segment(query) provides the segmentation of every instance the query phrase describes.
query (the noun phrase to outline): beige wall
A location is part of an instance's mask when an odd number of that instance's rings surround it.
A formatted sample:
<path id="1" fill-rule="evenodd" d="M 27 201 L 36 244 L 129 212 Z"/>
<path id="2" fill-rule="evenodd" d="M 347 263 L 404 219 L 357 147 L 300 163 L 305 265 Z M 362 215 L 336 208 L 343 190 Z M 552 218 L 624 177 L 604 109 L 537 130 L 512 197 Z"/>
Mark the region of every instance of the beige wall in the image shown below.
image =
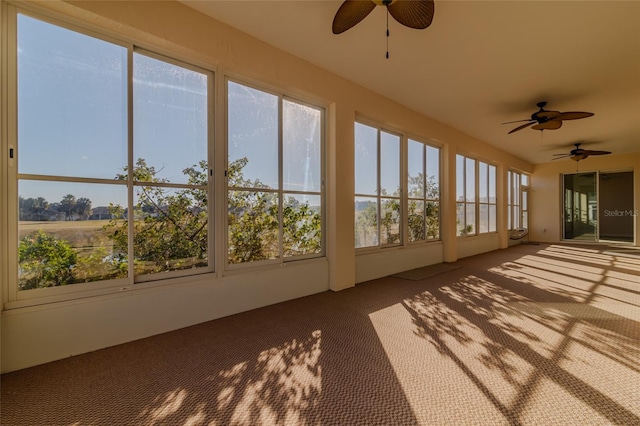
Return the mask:
<path id="1" fill-rule="evenodd" d="M 577 163 L 570 160 L 556 161 L 543 164 L 539 164 L 534 167 L 530 196 L 531 200 L 530 240 L 544 242 L 557 242 L 562 239 L 561 180 L 562 174 L 575 173 L 578 165 L 580 172 L 593 172 L 634 171 L 634 205 L 633 209 L 636 213 L 640 212 L 640 153 L 622 155 L 611 155 L 595 157 L 590 157 Z M 640 214 L 636 214 L 634 218 L 634 232 L 636 245 L 640 244 Z"/>
<path id="2" fill-rule="evenodd" d="M 531 165 L 439 122 L 432 120 L 302 60 L 298 59 L 175 2 L 119 1 L 61 2 L 38 2 L 38 11 L 52 11 L 54 16 L 81 25 L 89 25 L 116 38 L 213 70 L 216 76 L 218 92 L 224 89 L 224 75 L 259 82 L 284 92 L 321 103 L 328 108 L 327 187 L 327 258 L 273 269 L 227 275 L 223 272 L 206 276 L 177 280 L 174 284 L 147 288 L 143 286 L 124 292 L 59 303 L 3 311 L 1 318 L 2 342 L 2 371 L 10 371 L 113 345 L 289 299 L 330 289 L 339 290 L 353 286 L 357 282 L 412 268 L 506 247 L 508 242 L 504 226 L 499 234 L 462 239 L 455 236 L 455 155 L 460 152 L 498 165 L 499 176 L 504 176 L 509 166 L 530 173 Z M 353 149 L 354 119 L 358 114 L 389 127 L 438 144 L 443 148 L 442 242 L 356 255 L 354 247 L 354 154 Z M 215 159 L 218 172 L 224 170 L 224 105 L 218 96 L 216 107 Z M 498 182 L 499 212 L 505 213 L 505 186 Z M 223 190 L 223 175 L 217 174 L 215 190 Z M 223 259 L 218 259 L 215 269 L 222 271 Z M 215 214 L 224 215 L 221 205 Z M 224 232 L 219 224 L 216 232 Z"/>

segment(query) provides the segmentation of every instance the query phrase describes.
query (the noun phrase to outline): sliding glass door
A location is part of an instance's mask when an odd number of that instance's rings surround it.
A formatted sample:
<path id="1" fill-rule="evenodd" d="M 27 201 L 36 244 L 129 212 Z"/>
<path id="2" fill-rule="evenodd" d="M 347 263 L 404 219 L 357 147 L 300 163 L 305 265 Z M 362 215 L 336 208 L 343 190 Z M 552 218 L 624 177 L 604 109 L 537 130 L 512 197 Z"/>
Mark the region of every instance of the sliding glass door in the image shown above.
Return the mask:
<path id="1" fill-rule="evenodd" d="M 584 173 L 564 175 L 564 239 L 571 240 L 592 241 L 596 241 L 597 237 L 597 197 L 596 172 Z"/>
<path id="2" fill-rule="evenodd" d="M 638 214 L 633 208 L 634 204 L 633 171 L 624 171 L 620 172 L 596 172 L 569 174 L 563 176 L 564 239 L 582 241 L 606 241 L 629 242 L 634 242 L 633 232 L 634 228 L 633 217 Z"/>

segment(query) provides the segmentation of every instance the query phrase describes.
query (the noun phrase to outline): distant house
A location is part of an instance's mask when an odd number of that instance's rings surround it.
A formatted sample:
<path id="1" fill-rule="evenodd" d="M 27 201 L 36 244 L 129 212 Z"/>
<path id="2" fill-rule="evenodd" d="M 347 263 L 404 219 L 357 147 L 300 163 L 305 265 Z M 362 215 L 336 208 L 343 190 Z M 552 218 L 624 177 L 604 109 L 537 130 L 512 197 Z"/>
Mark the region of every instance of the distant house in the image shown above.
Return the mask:
<path id="1" fill-rule="evenodd" d="M 113 216 L 110 212 L 108 207 L 106 206 L 100 206 L 92 209 L 92 212 L 90 216 L 89 215 L 89 220 L 106 220 L 111 219 L 114 217 Z"/>

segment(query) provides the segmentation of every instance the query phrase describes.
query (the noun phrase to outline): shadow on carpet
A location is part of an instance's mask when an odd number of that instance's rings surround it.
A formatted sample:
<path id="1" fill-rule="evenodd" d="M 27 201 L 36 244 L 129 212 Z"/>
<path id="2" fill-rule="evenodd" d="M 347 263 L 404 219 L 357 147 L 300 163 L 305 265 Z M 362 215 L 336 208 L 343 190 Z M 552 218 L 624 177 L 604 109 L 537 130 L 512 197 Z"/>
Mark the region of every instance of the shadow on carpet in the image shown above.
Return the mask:
<path id="1" fill-rule="evenodd" d="M 415 281 L 424 279 L 436 275 L 444 273 L 450 271 L 462 268 L 462 266 L 454 263 L 439 263 L 441 264 L 436 264 L 418 268 L 406 271 L 391 275 L 393 277 L 409 280 Z"/>

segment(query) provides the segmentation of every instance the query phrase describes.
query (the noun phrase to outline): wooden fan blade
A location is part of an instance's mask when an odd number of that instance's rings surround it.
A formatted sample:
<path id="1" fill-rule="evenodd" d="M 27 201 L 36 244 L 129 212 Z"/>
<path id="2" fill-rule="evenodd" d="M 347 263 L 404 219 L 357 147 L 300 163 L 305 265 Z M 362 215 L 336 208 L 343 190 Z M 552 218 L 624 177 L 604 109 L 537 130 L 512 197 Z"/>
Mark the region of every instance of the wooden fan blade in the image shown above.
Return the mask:
<path id="1" fill-rule="evenodd" d="M 376 6 L 375 2 L 368 0 L 345 0 L 336 13 L 332 26 L 332 30 L 334 34 L 339 34 L 348 30 L 363 20 Z"/>
<path id="2" fill-rule="evenodd" d="M 388 6 L 388 10 L 394 19 L 405 26 L 416 29 L 426 29 L 432 22 L 434 14 L 434 0 L 397 0 Z"/>
<path id="3" fill-rule="evenodd" d="M 526 119 L 522 120 L 518 120 L 512 121 L 501 123 L 502 124 L 510 124 L 520 122 L 536 122 L 533 120 L 529 119 Z"/>
<path id="4" fill-rule="evenodd" d="M 569 154 L 555 154 L 560 156 L 557 157 L 552 159 L 553 160 L 562 159 L 567 158 L 572 156 Z"/>
<path id="5" fill-rule="evenodd" d="M 583 153 L 587 155 L 607 155 L 612 153 L 608 151 L 592 150 L 583 150 Z"/>
<path id="6" fill-rule="evenodd" d="M 572 120 L 585 118 L 590 117 L 594 115 L 594 113 L 586 112 L 579 112 L 575 111 L 577 112 L 565 112 L 561 113 L 558 117 L 555 118 L 558 120 Z"/>
<path id="7" fill-rule="evenodd" d="M 520 126 L 508 132 L 508 134 L 510 134 L 525 128 L 530 126 L 536 123 L 537 122 L 533 121 L 526 124 Z"/>
<path id="8" fill-rule="evenodd" d="M 539 130 L 552 130 L 559 129 L 562 125 L 562 121 L 561 121 L 557 119 L 553 119 L 542 123 L 538 124 L 532 127 L 532 129 Z"/>

